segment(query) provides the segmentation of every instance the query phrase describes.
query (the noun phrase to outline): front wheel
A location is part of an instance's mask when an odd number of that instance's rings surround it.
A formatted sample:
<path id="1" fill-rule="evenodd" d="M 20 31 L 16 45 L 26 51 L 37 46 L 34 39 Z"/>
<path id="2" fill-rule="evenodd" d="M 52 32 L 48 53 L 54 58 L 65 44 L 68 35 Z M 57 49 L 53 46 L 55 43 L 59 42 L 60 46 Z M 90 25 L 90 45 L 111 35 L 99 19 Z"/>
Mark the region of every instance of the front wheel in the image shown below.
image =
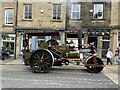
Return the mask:
<path id="1" fill-rule="evenodd" d="M 30 58 L 30 66 L 33 72 L 47 72 L 51 69 L 53 62 L 54 58 L 50 51 L 45 49 L 38 49 L 40 50 L 35 50 L 37 51 L 33 52 Z"/>
<path id="2" fill-rule="evenodd" d="M 102 71 L 103 69 L 103 67 L 102 66 L 100 67 L 88 66 L 87 67 L 87 71 L 91 73 L 98 73 Z M 96 64 L 98 65 L 104 65 L 103 61 L 99 58 L 97 56 L 96 59 Z M 92 57 L 88 59 L 86 63 L 87 64 L 94 64 L 93 61 L 93 57 Z"/>

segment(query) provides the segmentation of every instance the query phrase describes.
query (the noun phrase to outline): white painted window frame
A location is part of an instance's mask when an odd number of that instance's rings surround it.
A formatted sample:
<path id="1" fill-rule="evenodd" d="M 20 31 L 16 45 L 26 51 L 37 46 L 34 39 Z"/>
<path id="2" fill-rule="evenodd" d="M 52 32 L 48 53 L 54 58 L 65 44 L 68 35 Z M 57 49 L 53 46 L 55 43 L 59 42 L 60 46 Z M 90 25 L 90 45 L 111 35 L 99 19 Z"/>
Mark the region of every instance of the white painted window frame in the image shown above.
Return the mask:
<path id="1" fill-rule="evenodd" d="M 52 19 L 55 20 L 61 20 L 61 16 L 62 12 L 61 14 L 62 9 L 62 5 L 60 4 L 53 4 L 52 7 L 53 5 L 52 10 Z M 57 19 L 53 19 L 54 13 L 54 5 L 57 5 L 56 14 L 56 18 L 58 15 L 59 14 L 60 14 L 60 19 L 55 18 Z M 61 11 L 59 13 L 58 11 L 58 5 L 60 5 Z"/>
<path id="2" fill-rule="evenodd" d="M 13 26 L 14 20 L 14 9 L 12 8 L 6 8 L 5 11 L 5 25 Z M 8 10 L 13 10 L 12 13 L 13 11 L 13 16 L 10 17 L 8 14 Z M 12 24 L 7 23 L 9 22 L 9 20 L 8 22 L 9 18 L 12 18 Z"/>
<path id="3" fill-rule="evenodd" d="M 81 11 L 81 4 L 79 3 L 74 3 L 73 5 L 72 3 L 71 14 L 71 19 L 76 19 L 80 19 Z M 76 10 L 75 12 L 73 9 L 74 4 L 75 5 L 79 5 L 78 10 L 79 11 Z M 79 16 L 78 18 L 76 16 L 75 18 L 73 17 L 73 13 L 79 13 L 78 17 Z"/>
<path id="4" fill-rule="evenodd" d="M 94 6 L 93 15 L 93 19 L 103 19 L 103 15 L 104 11 L 103 12 L 104 4 L 99 3 L 101 4 L 98 3 L 95 3 Z M 96 18 L 94 17 L 96 13 L 97 14 L 99 11 L 102 12 L 102 16 L 100 18 L 99 16 Z M 97 6 L 96 5 L 100 6 L 99 7 L 99 9 L 96 9 Z M 101 9 L 101 7 L 102 7 L 102 8 Z"/>
<path id="5" fill-rule="evenodd" d="M 32 10 L 31 11 L 30 13 L 29 10 L 30 6 L 31 6 L 31 10 L 32 8 L 32 4 L 24 4 L 23 7 L 24 5 L 23 12 L 23 19 L 26 20 L 32 20 Z M 28 8 L 28 12 L 25 12 L 25 6 L 29 7 Z M 25 13 L 28 13 L 28 18 L 25 18 Z M 29 18 L 29 14 L 31 13 L 31 18 Z"/>

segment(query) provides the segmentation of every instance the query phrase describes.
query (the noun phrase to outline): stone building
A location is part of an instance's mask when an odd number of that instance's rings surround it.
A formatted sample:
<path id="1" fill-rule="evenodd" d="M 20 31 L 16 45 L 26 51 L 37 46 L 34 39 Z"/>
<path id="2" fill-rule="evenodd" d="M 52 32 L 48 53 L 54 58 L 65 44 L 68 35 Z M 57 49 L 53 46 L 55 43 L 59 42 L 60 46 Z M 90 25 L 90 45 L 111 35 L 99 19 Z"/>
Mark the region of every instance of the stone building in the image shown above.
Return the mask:
<path id="1" fill-rule="evenodd" d="M 13 1 L 9 2 L 4 2 L 0 1 L 0 35 L 1 33 L 5 33 L 10 37 L 4 38 L 2 39 L 1 37 L 0 43 L 1 45 L 0 46 L 3 44 L 7 47 L 12 55 L 14 55 L 14 46 L 15 42 L 14 44 L 15 36 L 14 28 L 15 22 L 15 3 Z"/>
<path id="2" fill-rule="evenodd" d="M 38 32 L 42 30 L 59 30 L 59 31 L 61 35 L 61 36 L 57 38 L 59 38 L 59 42 L 60 44 L 64 44 L 65 36 L 64 38 L 65 34 L 64 34 L 66 19 L 66 4 L 65 2 L 61 2 L 49 0 L 49 2 L 36 2 L 28 1 L 30 2 L 21 1 L 17 1 L 19 2 L 15 4 L 19 5 L 17 7 L 17 20 L 16 31 L 19 31 L 16 34 L 16 39 L 17 37 L 16 42 L 17 42 L 16 45 L 17 46 L 15 52 L 16 50 L 16 55 L 22 54 L 21 53 L 21 51 L 23 47 L 22 42 L 23 44 L 23 37 L 22 33 L 19 33 L 23 31 L 26 32 L 34 32 L 38 31 Z M 50 39 L 50 37 L 48 36 L 34 36 L 29 39 L 30 43 L 29 42 L 30 46 L 29 44 L 31 50 L 36 50 L 38 47 L 39 42 L 43 41 L 41 40 L 46 41 Z"/>
<path id="3" fill-rule="evenodd" d="M 60 37 L 58 37 L 59 39 L 60 44 L 64 44 L 65 36 L 64 38 L 65 34 L 64 34 L 66 19 L 66 3 L 64 2 L 60 2 L 56 0 L 55 1 L 51 0 L 48 1 L 50 2 L 36 1 L 37 2 L 18 0 L 9 1 L 0 2 L 0 8 L 1 6 L 0 13 L 0 21 L 3 21 L 1 22 L 0 23 L 0 33 L 6 33 L 10 36 L 8 38 L 4 39 L 2 39 L 1 43 L 5 44 L 9 49 L 14 56 L 14 58 L 18 58 L 22 51 L 21 51 L 23 47 L 22 45 L 23 41 L 22 33 L 18 32 L 16 32 L 16 30 L 18 31 L 22 30 L 21 31 L 27 30 L 29 31 L 46 30 L 60 30 Z M 31 40 L 30 44 L 34 43 L 31 47 L 33 50 L 38 48 L 38 45 L 39 41 L 44 40 L 46 41 L 47 40 L 51 38 L 49 36 L 43 37 L 37 37 L 35 36 L 30 39 Z"/>
<path id="4" fill-rule="evenodd" d="M 117 46 L 119 46 L 120 48 L 120 17 L 119 19 L 120 11 L 120 2 L 114 2 L 114 0 L 111 2 L 93 2 L 90 0 L 90 2 L 74 2 L 70 0 L 63 1 L 51 0 L 47 0 L 50 2 L 46 2 L 42 1 L 37 2 L 18 0 L 18 2 L 14 2 L 16 1 L 14 0 L 10 2 L 0 2 L 0 22 L 1 20 L 0 24 L 0 33 L 3 32 L 8 34 L 10 36 L 7 38 L 2 40 L 2 42 L 0 41 L 1 44 L 3 42 L 10 50 L 12 55 L 13 53 L 16 59 L 22 52 L 21 51 L 23 47 L 22 42 L 23 40 L 22 33 L 15 31 L 27 31 L 44 30 L 60 30 L 61 37 L 60 35 L 59 40 L 60 44 L 65 44 L 67 41 L 68 43 L 72 40 L 76 44 L 74 45 L 78 46 L 78 37 L 77 33 L 78 31 L 82 31 L 82 44 L 87 44 L 94 41 L 97 49 L 97 52 L 99 56 L 104 58 L 108 47 L 112 48 L 113 53 Z M 51 38 L 49 36 L 45 37 L 35 37 L 35 36 L 30 39 L 32 44 L 33 43 L 37 43 L 31 46 L 31 49 L 37 49 L 39 41 L 44 40 L 46 41 Z"/>
<path id="5" fill-rule="evenodd" d="M 112 0 L 112 4 L 111 7 L 112 5 L 111 10 L 111 47 L 113 51 L 114 52 L 117 47 L 120 47 L 120 17 L 119 19 L 120 15 L 120 1 L 119 0 L 113 1 L 115 0 Z"/>
<path id="6" fill-rule="evenodd" d="M 77 40 L 78 37 L 77 32 L 80 31 L 82 32 L 82 44 L 88 44 L 92 42 L 94 42 L 97 49 L 97 52 L 99 56 L 104 58 L 107 50 L 110 46 L 113 43 L 110 43 L 111 37 L 111 19 L 111 2 L 97 2 L 99 1 L 93 2 L 76 2 L 69 0 L 67 2 L 67 27 L 66 36 L 68 43 L 72 39 L 75 44 L 76 42 L 76 46 L 78 45 Z"/>

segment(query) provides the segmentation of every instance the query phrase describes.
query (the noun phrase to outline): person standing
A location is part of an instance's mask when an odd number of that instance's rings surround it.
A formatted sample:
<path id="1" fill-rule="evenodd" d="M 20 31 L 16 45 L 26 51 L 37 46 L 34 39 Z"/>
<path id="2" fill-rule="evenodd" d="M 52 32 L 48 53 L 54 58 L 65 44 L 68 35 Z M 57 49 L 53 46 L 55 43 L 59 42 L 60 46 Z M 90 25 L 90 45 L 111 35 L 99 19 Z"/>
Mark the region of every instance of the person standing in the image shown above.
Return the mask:
<path id="1" fill-rule="evenodd" d="M 118 46 L 117 49 L 116 48 L 115 53 L 114 64 L 120 64 L 120 50 Z"/>
<path id="2" fill-rule="evenodd" d="M 110 48 L 109 48 L 106 55 L 107 59 L 107 65 L 108 65 L 110 61 L 111 65 L 113 64 L 111 60 L 111 59 L 113 56 L 113 54 Z"/>
<path id="3" fill-rule="evenodd" d="M 94 43 L 95 42 L 93 42 L 89 44 L 89 47 L 91 51 L 90 52 L 91 54 L 95 54 L 96 52 L 95 48 L 96 50 Z"/>
<path id="4" fill-rule="evenodd" d="M 2 48 L 1 52 L 2 50 L 2 60 L 5 60 L 6 52 L 6 48 L 3 44 Z"/>

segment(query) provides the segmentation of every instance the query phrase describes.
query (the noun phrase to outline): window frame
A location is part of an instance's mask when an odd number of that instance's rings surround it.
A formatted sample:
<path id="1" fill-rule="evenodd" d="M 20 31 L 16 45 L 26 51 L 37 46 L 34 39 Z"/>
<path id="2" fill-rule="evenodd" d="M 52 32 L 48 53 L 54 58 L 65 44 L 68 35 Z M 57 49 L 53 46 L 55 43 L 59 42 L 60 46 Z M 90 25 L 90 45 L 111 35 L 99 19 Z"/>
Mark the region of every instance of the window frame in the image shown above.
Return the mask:
<path id="1" fill-rule="evenodd" d="M 14 9 L 12 8 L 6 8 L 5 11 L 5 25 L 13 26 L 14 23 Z M 9 13 L 8 10 L 12 10 L 12 14 L 13 14 L 12 16 L 9 16 L 8 13 Z M 9 19 L 12 19 L 12 23 L 9 24 Z"/>
<path id="2" fill-rule="evenodd" d="M 102 3 L 94 3 L 93 6 L 93 19 L 98 19 L 98 20 L 103 19 L 104 19 L 104 4 Z M 101 8 L 100 9 L 101 13 L 102 12 L 101 16 L 98 16 L 95 18 L 95 14 L 99 13 L 97 12 L 99 11 L 95 8 L 98 6 L 94 7 L 96 6 L 94 5 L 103 5 L 98 7 L 103 7 Z M 101 14 L 99 14 L 99 15 L 100 15 Z"/>
<path id="3" fill-rule="evenodd" d="M 32 20 L 33 16 L 32 15 L 32 4 L 24 4 L 23 7 L 23 19 L 26 20 Z M 25 17 L 26 12 L 28 14 L 28 17 L 26 19 Z M 27 12 L 25 11 L 25 7 L 27 6 L 28 10 Z M 31 5 L 31 12 L 29 12 L 30 8 Z M 29 16 L 31 13 L 31 18 L 29 18 Z"/>
<path id="4" fill-rule="evenodd" d="M 61 17 L 62 11 L 61 13 L 62 9 L 62 5 L 60 4 L 53 4 L 52 7 L 52 20 L 58 21 L 62 19 L 62 15 Z M 55 13 L 54 11 L 54 5 L 57 6 L 57 8 L 55 11 L 56 11 Z M 60 7 L 60 12 L 57 11 L 59 11 L 58 7 L 61 6 Z M 54 13 L 56 17 L 54 20 Z M 58 16 L 61 16 L 59 17 L 60 19 L 57 18 L 57 16 Z M 60 14 L 61 15 L 59 15 L 59 14 Z"/>
<path id="5" fill-rule="evenodd" d="M 79 3 L 73 3 L 71 7 L 71 19 L 75 19 L 76 20 L 81 18 L 81 4 Z M 74 4 L 79 5 L 79 7 L 78 11 L 73 11 L 73 5 L 76 5 Z M 73 18 L 73 12 L 76 12 L 80 14 L 78 16 L 80 17 L 76 18 Z"/>

